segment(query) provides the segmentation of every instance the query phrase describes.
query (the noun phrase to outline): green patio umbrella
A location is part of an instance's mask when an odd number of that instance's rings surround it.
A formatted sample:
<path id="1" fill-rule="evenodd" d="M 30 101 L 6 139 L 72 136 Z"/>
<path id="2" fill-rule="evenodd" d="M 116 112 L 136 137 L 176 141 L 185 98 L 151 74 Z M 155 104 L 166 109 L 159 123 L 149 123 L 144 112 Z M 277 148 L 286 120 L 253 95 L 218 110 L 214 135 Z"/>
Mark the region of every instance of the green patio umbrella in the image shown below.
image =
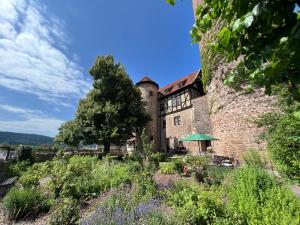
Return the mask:
<path id="1" fill-rule="evenodd" d="M 194 133 L 196 134 L 192 134 L 187 136 L 180 139 L 178 140 L 181 141 L 198 141 L 199 151 L 200 153 L 200 141 L 204 141 L 208 140 L 209 141 L 214 140 L 218 140 L 218 139 L 210 135 L 206 134 Z"/>

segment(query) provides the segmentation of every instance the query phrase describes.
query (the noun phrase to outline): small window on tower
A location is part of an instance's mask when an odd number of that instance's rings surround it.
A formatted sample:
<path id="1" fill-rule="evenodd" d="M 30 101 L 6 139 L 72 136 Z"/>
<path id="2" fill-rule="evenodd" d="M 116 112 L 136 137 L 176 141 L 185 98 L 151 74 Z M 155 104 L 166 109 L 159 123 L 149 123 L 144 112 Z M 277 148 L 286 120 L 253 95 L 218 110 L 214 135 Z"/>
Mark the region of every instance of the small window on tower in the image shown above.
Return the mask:
<path id="1" fill-rule="evenodd" d="M 163 120 L 163 122 L 162 127 L 165 128 L 166 128 L 166 120 Z"/>
<path id="2" fill-rule="evenodd" d="M 153 96 L 154 95 L 152 91 L 149 91 L 149 96 Z"/>
<path id="3" fill-rule="evenodd" d="M 153 136 L 150 136 L 150 141 L 153 141 L 154 140 Z"/>

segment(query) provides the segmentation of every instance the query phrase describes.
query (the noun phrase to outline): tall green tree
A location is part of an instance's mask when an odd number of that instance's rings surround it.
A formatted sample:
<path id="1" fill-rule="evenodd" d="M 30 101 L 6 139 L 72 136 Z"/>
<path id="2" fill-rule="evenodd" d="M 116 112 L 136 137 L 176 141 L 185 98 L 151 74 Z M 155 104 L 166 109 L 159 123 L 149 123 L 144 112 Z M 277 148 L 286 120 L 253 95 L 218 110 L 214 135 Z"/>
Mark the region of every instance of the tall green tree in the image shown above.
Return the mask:
<path id="1" fill-rule="evenodd" d="M 78 125 L 76 120 L 71 120 L 73 121 L 68 121 L 64 123 L 60 126 L 58 134 L 55 139 L 55 142 L 58 143 L 64 143 L 70 146 L 77 147 L 78 147 L 79 144 L 81 139 L 82 139 L 82 134 L 80 129 Z"/>
<path id="2" fill-rule="evenodd" d="M 149 115 L 145 111 L 142 101 L 141 94 L 139 90 L 133 83 L 123 67 L 120 63 L 115 63 L 112 56 L 102 56 L 97 58 L 95 64 L 91 67 L 90 72 L 93 79 L 93 88 L 84 99 L 80 100 L 76 115 L 74 122 L 79 131 L 79 139 L 88 144 L 93 144 L 104 145 L 104 153 L 107 154 L 110 150 L 111 143 L 118 144 L 122 144 L 131 137 L 132 137 L 133 133 L 140 133 L 142 129 L 150 119 Z"/>

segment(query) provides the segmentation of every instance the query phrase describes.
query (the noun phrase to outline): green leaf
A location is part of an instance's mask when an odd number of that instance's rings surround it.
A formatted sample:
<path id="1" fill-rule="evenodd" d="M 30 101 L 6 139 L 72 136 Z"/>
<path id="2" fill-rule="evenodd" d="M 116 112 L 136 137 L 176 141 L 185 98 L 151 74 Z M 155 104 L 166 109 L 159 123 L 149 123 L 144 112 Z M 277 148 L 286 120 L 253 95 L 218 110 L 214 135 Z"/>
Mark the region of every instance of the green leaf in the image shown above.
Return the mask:
<path id="1" fill-rule="evenodd" d="M 235 20 L 235 21 L 232 27 L 233 32 L 236 32 L 234 31 L 241 29 L 239 28 L 243 25 L 243 21 L 242 23 L 240 19 L 239 19 Z"/>
<path id="2" fill-rule="evenodd" d="M 297 111 L 292 114 L 297 118 L 300 119 L 300 111 Z"/>
<path id="3" fill-rule="evenodd" d="M 260 5 L 260 3 L 256 4 L 252 11 L 253 15 L 255 16 L 259 16 L 260 15 L 262 11 Z"/>
<path id="4" fill-rule="evenodd" d="M 176 4 L 176 0 L 166 0 L 166 2 L 173 6 Z"/>
<path id="5" fill-rule="evenodd" d="M 202 5 L 198 5 L 196 11 L 196 16 L 199 16 L 201 13 L 202 9 Z"/>
<path id="6" fill-rule="evenodd" d="M 221 40 L 222 43 L 224 47 L 226 47 L 230 44 L 229 43 L 231 36 L 231 31 L 227 30 L 226 33 L 225 31 Z"/>
<path id="7" fill-rule="evenodd" d="M 247 14 L 243 22 L 244 22 L 245 27 L 248 28 L 251 26 L 254 20 L 254 18 L 252 14 L 253 13 L 248 13 L 250 14 Z"/>

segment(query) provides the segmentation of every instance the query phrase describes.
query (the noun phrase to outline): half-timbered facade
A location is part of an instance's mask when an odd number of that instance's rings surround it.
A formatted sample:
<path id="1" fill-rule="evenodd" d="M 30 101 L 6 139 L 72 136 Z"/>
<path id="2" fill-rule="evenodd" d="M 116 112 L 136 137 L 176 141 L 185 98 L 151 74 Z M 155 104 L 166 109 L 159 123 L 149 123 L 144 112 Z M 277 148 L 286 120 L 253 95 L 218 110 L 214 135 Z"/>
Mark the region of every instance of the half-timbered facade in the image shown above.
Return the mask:
<path id="1" fill-rule="evenodd" d="M 196 122 L 197 118 L 196 111 L 194 106 L 195 104 L 199 107 L 198 101 L 204 94 L 201 78 L 201 70 L 188 75 L 161 88 L 158 88 L 158 85 L 148 77 L 143 78 L 137 85 L 141 89 L 143 100 L 145 101 L 146 109 L 150 114 L 153 120 L 147 125 L 146 129 L 149 136 L 157 142 L 156 147 L 161 150 L 170 150 L 174 149 L 187 148 L 191 149 L 190 143 L 183 143 L 177 140 L 183 137 L 197 131 L 196 124 L 200 124 Z M 153 100 L 156 98 L 157 102 Z M 198 149 L 197 145 L 195 149 Z"/>

